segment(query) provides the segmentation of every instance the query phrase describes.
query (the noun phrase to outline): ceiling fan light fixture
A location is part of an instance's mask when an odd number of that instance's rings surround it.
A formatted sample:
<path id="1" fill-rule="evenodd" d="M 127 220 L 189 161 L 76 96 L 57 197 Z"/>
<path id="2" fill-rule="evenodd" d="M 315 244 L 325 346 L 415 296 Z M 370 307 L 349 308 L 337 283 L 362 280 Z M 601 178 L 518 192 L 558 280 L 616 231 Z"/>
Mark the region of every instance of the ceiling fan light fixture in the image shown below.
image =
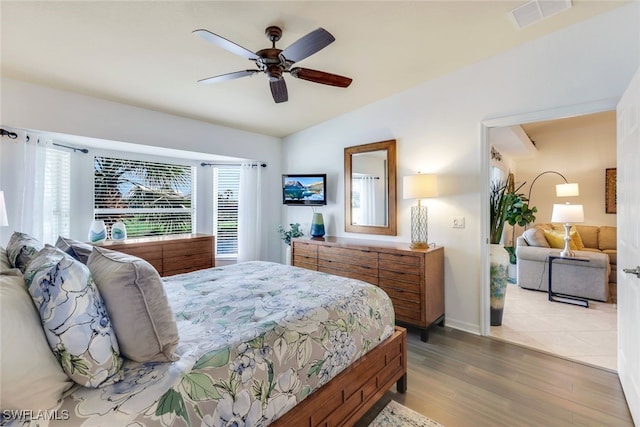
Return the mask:
<path id="1" fill-rule="evenodd" d="M 299 39 L 283 50 L 276 48 L 275 44 L 282 37 L 282 28 L 275 26 L 270 26 L 265 29 L 265 35 L 272 43 L 272 47 L 259 50 L 255 53 L 224 38 L 207 30 L 195 30 L 194 33 L 205 40 L 236 54 L 255 62 L 257 70 L 247 70 L 224 74 L 199 80 L 202 83 L 214 83 L 251 75 L 257 72 L 261 72 L 267 75 L 274 101 L 279 103 L 288 101 L 288 93 L 283 73 L 288 72 L 294 77 L 316 83 L 346 88 L 351 82 L 350 78 L 321 71 L 303 68 L 291 68 L 293 64 L 321 50 L 336 40 L 329 32 L 322 28 L 318 28 Z"/>

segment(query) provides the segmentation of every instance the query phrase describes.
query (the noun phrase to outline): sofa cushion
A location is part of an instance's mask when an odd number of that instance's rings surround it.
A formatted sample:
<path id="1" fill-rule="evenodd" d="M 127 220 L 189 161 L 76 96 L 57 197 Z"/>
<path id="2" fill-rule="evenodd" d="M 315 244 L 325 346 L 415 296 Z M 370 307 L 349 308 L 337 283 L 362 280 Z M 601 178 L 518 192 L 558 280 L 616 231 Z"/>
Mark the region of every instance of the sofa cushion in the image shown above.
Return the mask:
<path id="1" fill-rule="evenodd" d="M 565 231 L 553 230 L 543 230 L 544 236 L 548 243 L 551 248 L 563 249 L 565 244 L 564 239 L 565 235 Z M 570 250 L 576 250 L 583 249 L 584 247 L 581 240 L 579 235 L 575 229 L 571 229 L 569 234 L 570 238 L 569 245 Z"/>
<path id="2" fill-rule="evenodd" d="M 25 233 L 19 232 L 14 232 L 9 241 L 6 248 L 9 261 L 13 267 L 20 269 L 20 271 L 24 273 L 25 269 L 32 258 L 43 248 L 43 244 L 36 238 Z"/>
<path id="3" fill-rule="evenodd" d="M 601 226 L 599 232 L 598 249 L 603 250 L 613 250 L 617 249 L 617 228 L 609 226 Z"/>
<path id="4" fill-rule="evenodd" d="M 96 388 L 119 381 L 123 378 L 122 363 L 118 345 L 106 307 L 87 267 L 55 247 L 47 245 L 30 261 L 25 272 L 25 279 L 29 293 L 38 310 L 45 335 L 50 347 L 67 375 L 75 382 L 86 387 Z"/>
<path id="5" fill-rule="evenodd" d="M 617 265 L 617 250 L 612 249 L 608 249 L 601 251 L 609 256 L 611 266 L 612 265 Z"/>
<path id="6" fill-rule="evenodd" d="M 550 248 L 550 245 L 545 237 L 544 232 L 541 228 L 535 227 L 526 230 L 523 232 L 523 236 L 526 242 L 529 246 L 543 247 Z"/>
<path id="7" fill-rule="evenodd" d="M 158 361 L 175 361 L 178 357 L 174 354 L 179 338 L 175 317 L 169 305 L 164 289 L 164 285 L 157 271 L 146 261 L 137 257 L 103 248 L 95 247 L 87 264 L 92 273 L 98 287 L 106 302 L 107 308 L 111 316 L 122 353 L 126 357 L 137 362 Z"/>
<path id="8" fill-rule="evenodd" d="M 93 246 L 87 243 L 82 242 L 61 236 L 59 236 L 56 242 L 55 246 L 82 263 L 86 264 L 88 259 L 92 252 Z"/>
<path id="9" fill-rule="evenodd" d="M 0 354 L 0 369 L 3 385 L 0 389 L 0 407 L 4 410 L 45 410 L 54 408 L 61 399 L 64 391 L 72 387 L 73 383 L 64 372 L 51 351 L 44 334 L 39 315 L 28 292 L 22 275 L 0 275 L 0 335 L 2 339 L 2 350 Z"/>
<path id="10" fill-rule="evenodd" d="M 599 227 L 595 226 L 585 225 L 575 225 L 575 226 L 579 233 L 582 241 L 585 248 L 593 248 L 598 249 Z"/>

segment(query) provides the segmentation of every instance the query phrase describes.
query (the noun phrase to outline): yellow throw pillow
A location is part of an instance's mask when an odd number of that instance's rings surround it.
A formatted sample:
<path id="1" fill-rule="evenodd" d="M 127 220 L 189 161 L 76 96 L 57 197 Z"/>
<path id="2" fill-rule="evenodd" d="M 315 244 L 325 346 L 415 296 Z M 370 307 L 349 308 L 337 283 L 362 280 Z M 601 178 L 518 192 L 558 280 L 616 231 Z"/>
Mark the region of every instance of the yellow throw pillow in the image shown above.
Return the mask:
<path id="1" fill-rule="evenodd" d="M 562 231 L 556 230 L 544 230 L 545 237 L 549 244 L 552 248 L 563 249 L 564 247 L 564 239 L 565 233 L 563 229 Z M 584 249 L 581 239 L 575 228 L 571 228 L 569 235 L 570 235 L 569 248 L 572 250 L 579 250 Z"/>

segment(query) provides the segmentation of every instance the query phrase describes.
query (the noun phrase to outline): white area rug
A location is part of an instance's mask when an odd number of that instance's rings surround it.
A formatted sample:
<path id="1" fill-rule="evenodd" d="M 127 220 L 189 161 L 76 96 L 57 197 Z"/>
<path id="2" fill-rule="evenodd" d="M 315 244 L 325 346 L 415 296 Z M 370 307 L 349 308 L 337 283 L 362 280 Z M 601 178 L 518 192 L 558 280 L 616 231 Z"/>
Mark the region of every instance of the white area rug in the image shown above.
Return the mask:
<path id="1" fill-rule="evenodd" d="M 443 425 L 420 414 L 392 400 L 391 400 L 372 422 L 369 425 L 369 427 L 444 427 Z"/>

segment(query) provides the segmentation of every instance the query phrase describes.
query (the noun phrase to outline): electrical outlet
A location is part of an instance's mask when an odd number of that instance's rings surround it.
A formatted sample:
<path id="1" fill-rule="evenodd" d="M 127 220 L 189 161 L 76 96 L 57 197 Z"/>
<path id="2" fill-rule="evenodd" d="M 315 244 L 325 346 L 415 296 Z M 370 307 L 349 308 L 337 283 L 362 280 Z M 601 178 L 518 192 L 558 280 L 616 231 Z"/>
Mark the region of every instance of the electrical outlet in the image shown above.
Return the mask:
<path id="1" fill-rule="evenodd" d="M 465 217 L 463 216 L 454 216 L 452 219 L 452 227 L 455 228 L 465 228 Z"/>

